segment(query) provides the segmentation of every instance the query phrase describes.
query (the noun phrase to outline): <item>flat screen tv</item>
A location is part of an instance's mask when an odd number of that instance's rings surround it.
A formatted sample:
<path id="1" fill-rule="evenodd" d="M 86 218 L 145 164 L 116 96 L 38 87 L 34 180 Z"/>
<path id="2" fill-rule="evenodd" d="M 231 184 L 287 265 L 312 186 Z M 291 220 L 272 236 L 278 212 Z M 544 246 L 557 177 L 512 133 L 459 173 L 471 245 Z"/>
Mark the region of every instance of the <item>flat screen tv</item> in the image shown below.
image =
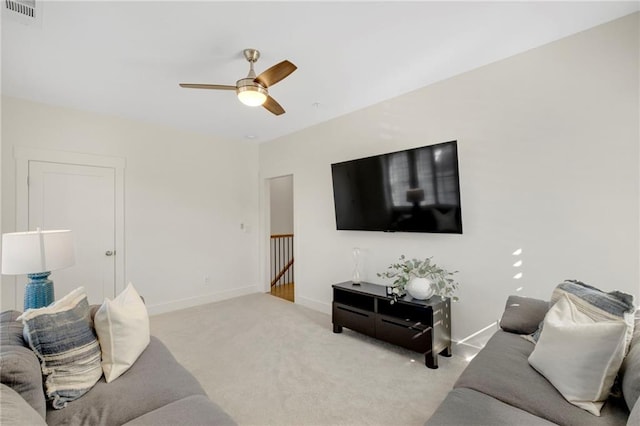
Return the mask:
<path id="1" fill-rule="evenodd" d="M 449 233 L 462 234 L 462 225 L 457 146 L 457 140 L 438 144 L 338 163 L 332 164 L 332 173 L 336 224 L 338 230 L 356 230 L 398 232 Z"/>

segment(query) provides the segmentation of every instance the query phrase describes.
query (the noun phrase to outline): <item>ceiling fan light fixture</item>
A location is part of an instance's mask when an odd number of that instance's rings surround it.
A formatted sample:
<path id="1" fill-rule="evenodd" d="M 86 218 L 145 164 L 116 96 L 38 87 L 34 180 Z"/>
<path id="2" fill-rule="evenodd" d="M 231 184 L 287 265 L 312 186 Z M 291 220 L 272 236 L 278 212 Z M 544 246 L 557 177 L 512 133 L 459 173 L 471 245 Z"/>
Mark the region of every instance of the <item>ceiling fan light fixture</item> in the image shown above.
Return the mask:
<path id="1" fill-rule="evenodd" d="M 244 104 L 248 106 L 260 106 L 264 104 L 266 100 L 268 95 L 267 90 L 255 82 L 251 79 L 247 78 L 239 81 L 237 85 L 237 95 L 239 100 Z M 242 81 L 247 80 L 249 81 Z"/>
<path id="2" fill-rule="evenodd" d="M 180 83 L 179 86 L 185 88 L 220 90 L 235 90 L 238 98 L 243 104 L 253 107 L 258 106 L 262 106 L 271 113 L 277 116 L 284 114 L 285 110 L 273 97 L 269 96 L 268 88 L 281 81 L 297 69 L 295 65 L 288 60 L 284 60 L 262 72 L 261 74 L 256 76 L 254 68 L 254 64 L 260 56 L 260 52 L 255 49 L 245 49 L 243 53 L 249 64 L 249 71 L 248 76 L 237 81 L 235 86 L 228 85 L 208 84 Z"/>
<path id="3" fill-rule="evenodd" d="M 251 89 L 247 88 L 241 91 L 238 91 L 238 99 L 244 104 L 248 106 L 261 106 L 266 101 L 267 97 L 264 93 L 264 90 L 260 91 L 259 89 Z"/>

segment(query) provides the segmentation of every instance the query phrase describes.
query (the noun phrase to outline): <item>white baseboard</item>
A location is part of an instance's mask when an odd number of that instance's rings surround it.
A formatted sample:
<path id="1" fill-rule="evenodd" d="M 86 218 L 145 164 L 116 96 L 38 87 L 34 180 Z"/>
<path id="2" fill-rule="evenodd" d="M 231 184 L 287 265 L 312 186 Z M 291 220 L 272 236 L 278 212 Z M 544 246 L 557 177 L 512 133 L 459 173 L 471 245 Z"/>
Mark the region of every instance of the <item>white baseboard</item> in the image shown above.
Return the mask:
<path id="1" fill-rule="evenodd" d="M 306 307 L 326 314 L 331 315 L 332 311 L 332 307 L 330 303 L 321 302 L 316 300 L 297 295 L 296 294 L 295 299 L 296 304 L 299 304 Z"/>
<path id="2" fill-rule="evenodd" d="M 245 295 L 260 292 L 259 286 L 255 285 L 256 286 L 248 286 L 240 288 L 227 290 L 214 293 L 187 298 L 182 299 L 169 302 L 152 305 L 148 305 L 147 308 L 149 315 L 155 315 L 201 305 L 229 299 Z"/>

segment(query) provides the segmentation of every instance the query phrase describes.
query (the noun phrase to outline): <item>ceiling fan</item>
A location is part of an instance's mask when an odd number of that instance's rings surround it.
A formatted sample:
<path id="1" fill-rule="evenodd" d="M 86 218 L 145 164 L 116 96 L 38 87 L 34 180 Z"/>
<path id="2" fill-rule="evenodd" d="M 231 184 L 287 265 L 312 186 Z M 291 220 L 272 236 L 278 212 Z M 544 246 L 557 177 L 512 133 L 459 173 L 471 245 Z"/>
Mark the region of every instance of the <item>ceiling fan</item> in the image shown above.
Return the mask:
<path id="1" fill-rule="evenodd" d="M 285 111 L 277 101 L 268 94 L 268 88 L 272 86 L 285 78 L 297 69 L 295 65 L 289 61 L 285 60 L 271 67 L 256 77 L 254 69 L 254 63 L 260 58 L 260 52 L 255 49 L 245 49 L 243 52 L 245 57 L 250 64 L 250 69 L 247 77 L 238 80 L 235 86 L 229 85 L 201 84 L 179 83 L 180 87 L 187 88 L 222 90 L 235 90 L 240 101 L 244 104 L 250 106 L 259 106 L 261 105 L 275 115 L 282 115 Z"/>

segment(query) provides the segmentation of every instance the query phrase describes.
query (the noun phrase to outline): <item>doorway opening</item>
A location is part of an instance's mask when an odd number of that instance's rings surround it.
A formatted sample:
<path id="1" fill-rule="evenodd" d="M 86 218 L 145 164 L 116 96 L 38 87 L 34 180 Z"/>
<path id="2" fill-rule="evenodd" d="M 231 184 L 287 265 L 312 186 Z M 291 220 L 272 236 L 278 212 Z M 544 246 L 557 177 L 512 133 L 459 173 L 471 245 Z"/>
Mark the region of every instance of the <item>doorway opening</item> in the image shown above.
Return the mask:
<path id="1" fill-rule="evenodd" d="M 294 255 L 293 210 L 293 175 L 288 175 L 280 177 L 269 179 L 270 209 L 270 248 L 269 252 L 270 294 L 295 303 Z"/>

